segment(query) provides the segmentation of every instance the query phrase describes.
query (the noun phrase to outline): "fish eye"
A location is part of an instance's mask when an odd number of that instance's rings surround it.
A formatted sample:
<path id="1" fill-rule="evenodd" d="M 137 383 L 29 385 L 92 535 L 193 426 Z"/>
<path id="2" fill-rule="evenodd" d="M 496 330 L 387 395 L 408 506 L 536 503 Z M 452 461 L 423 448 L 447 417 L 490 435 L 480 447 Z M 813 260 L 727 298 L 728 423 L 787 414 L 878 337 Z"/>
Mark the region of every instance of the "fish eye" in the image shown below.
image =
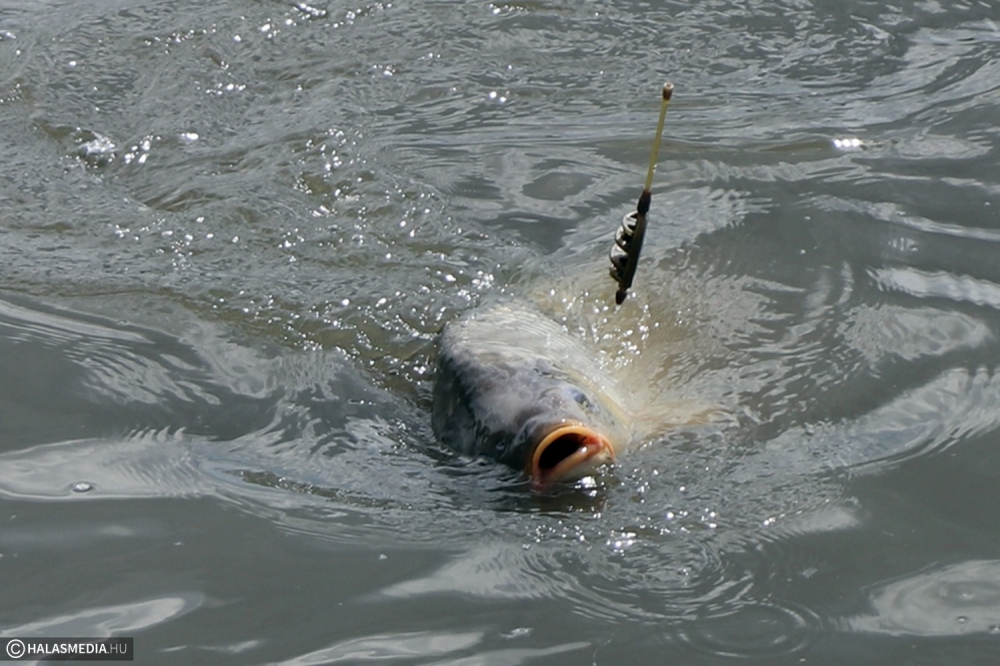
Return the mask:
<path id="1" fill-rule="evenodd" d="M 573 400 L 582 406 L 590 406 L 591 402 L 588 397 L 583 391 L 576 387 L 567 387 L 567 392 Z"/>

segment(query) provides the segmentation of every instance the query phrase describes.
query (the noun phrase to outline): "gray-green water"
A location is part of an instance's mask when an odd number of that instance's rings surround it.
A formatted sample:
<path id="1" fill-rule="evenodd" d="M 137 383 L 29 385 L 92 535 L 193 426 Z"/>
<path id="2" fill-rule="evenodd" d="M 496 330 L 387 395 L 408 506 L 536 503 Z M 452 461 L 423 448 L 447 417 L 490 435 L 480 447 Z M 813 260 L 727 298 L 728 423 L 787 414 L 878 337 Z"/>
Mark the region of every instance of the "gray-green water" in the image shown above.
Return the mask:
<path id="1" fill-rule="evenodd" d="M 1000 661 L 1000 222 L 1000 5 L 989 2 L 409 2 L 1 2 L 0 22 L 0 636 L 134 636 L 138 664 L 358 663 L 988 664 Z M 597 342 L 610 369 L 641 370 L 668 395 L 715 407 L 716 418 L 656 436 L 596 481 L 549 496 L 534 496 L 514 471 L 440 450 L 429 431 L 434 336 L 448 319 L 501 295 L 546 300 L 573 333 Z M 651 225 L 633 296 L 610 322 L 612 282 L 604 276 L 612 233 L 640 190 L 663 80 L 677 85 L 654 189 Z"/>

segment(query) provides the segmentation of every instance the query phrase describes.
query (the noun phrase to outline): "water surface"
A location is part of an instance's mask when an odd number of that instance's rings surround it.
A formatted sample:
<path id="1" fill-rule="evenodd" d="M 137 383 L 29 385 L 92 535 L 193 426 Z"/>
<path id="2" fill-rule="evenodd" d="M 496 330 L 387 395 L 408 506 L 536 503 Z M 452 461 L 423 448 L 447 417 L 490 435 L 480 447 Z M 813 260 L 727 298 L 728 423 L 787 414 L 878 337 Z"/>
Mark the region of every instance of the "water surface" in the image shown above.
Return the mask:
<path id="1" fill-rule="evenodd" d="M 0 636 L 134 636 L 138 662 L 228 664 L 425 663 L 988 664 L 1000 648 L 1000 378 L 1000 223 L 1000 135 L 1000 8 L 985 2 L 462 3 L 426 0 L 364 3 L 0 2 L 0 520 Z M 711 407 L 713 418 L 656 433 L 599 477 L 549 495 L 533 495 L 517 472 L 441 450 L 429 430 L 436 332 L 463 311 L 505 298 L 533 301 L 596 349 L 594 360 L 659 400 Z M 676 84 L 654 189 L 651 225 L 633 296 L 616 311 L 606 257 L 614 230 L 639 195 L 663 80 Z"/>

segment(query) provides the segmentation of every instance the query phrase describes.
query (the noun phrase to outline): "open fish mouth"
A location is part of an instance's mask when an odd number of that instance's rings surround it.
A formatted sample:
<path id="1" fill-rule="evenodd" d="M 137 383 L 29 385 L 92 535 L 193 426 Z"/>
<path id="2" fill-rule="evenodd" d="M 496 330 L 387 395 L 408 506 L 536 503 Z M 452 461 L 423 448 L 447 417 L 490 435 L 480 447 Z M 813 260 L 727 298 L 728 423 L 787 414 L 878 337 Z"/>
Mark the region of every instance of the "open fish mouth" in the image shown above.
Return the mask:
<path id="1" fill-rule="evenodd" d="M 574 480 L 590 474 L 601 465 L 614 462 L 614 450 L 608 439 L 594 430 L 581 424 L 567 424 L 558 427 L 546 435 L 535 448 L 528 465 L 528 471 L 534 488 L 543 489 L 556 481 Z"/>

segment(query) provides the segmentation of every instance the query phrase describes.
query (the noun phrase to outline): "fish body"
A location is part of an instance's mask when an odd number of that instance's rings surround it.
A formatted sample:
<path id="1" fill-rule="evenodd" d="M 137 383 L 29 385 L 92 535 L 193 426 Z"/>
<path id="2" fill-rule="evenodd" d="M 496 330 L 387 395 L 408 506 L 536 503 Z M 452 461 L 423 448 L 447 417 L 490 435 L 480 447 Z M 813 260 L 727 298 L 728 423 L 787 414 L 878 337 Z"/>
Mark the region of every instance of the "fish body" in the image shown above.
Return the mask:
<path id="1" fill-rule="evenodd" d="M 597 353 L 552 320 L 527 305 L 502 303 L 475 310 L 450 323 L 441 334 L 434 394 L 432 422 L 438 440 L 463 454 L 491 457 L 527 473 L 535 487 L 544 487 L 556 481 L 570 480 L 587 475 L 602 464 L 613 462 L 618 452 L 631 444 L 635 436 L 622 390 L 600 367 Z"/>

